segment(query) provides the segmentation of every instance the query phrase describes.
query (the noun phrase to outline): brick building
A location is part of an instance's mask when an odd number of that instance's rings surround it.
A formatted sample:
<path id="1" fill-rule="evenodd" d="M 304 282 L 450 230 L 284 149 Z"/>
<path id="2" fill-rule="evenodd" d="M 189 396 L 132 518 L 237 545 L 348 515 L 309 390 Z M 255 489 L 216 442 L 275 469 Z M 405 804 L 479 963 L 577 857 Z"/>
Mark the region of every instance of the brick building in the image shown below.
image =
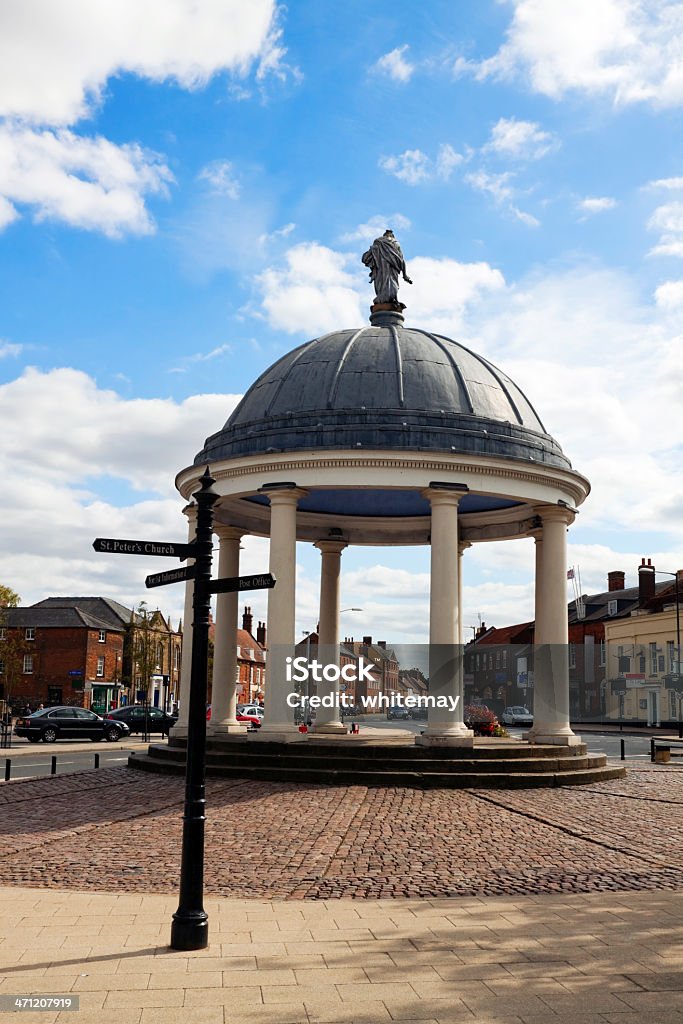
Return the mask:
<path id="1" fill-rule="evenodd" d="M 83 706 L 101 713 L 120 703 L 134 703 L 142 680 L 134 657 L 141 617 L 116 601 L 100 597 L 50 597 L 31 606 L 4 609 L 0 638 L 0 698 L 8 701 L 16 711 L 27 706 L 65 704 Z M 152 669 L 147 696 L 151 704 L 169 704 L 179 691 L 182 633 L 173 631 L 159 611 L 150 612 L 147 631 Z"/>
<path id="2" fill-rule="evenodd" d="M 32 606 L 5 609 L 3 626 L 0 632 L 0 695 L 15 710 L 22 710 L 28 703 L 32 708 L 42 704 L 67 704 L 94 708 L 118 702 L 122 690 L 121 679 L 126 628 L 118 612 L 127 610 L 102 598 L 72 599 L 53 598 Z"/>

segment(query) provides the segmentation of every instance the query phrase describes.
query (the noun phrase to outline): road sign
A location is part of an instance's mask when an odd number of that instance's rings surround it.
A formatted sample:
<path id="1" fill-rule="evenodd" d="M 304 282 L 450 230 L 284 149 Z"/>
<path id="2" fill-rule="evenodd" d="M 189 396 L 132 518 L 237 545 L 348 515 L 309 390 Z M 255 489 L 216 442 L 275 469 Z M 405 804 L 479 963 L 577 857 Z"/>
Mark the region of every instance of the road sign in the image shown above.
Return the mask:
<path id="1" fill-rule="evenodd" d="M 145 582 L 147 588 L 151 588 L 188 580 L 195 578 L 196 572 L 196 568 L 194 565 L 147 576 Z"/>
<path id="2" fill-rule="evenodd" d="M 256 574 L 246 576 L 234 577 L 215 580 L 209 583 L 208 587 L 209 593 L 215 594 L 220 593 L 256 590 L 259 589 L 272 589 L 275 585 L 276 581 L 270 573 Z"/>
<path id="3" fill-rule="evenodd" d="M 70 676 L 81 676 L 83 675 L 83 671 L 81 670 L 69 670 L 67 674 Z"/>
<path id="4" fill-rule="evenodd" d="M 190 543 L 181 543 L 124 539 L 98 538 L 92 543 L 95 551 L 107 553 L 170 557 L 176 557 L 182 560 L 193 557 L 194 545 Z"/>

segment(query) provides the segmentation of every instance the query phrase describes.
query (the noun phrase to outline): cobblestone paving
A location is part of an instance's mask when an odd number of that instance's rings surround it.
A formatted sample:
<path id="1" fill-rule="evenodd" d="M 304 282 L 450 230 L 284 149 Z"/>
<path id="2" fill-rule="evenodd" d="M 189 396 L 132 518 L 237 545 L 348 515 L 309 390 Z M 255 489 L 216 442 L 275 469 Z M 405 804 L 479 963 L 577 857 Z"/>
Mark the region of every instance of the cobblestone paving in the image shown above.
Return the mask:
<path id="1" fill-rule="evenodd" d="M 630 769 L 627 779 L 585 787 L 522 791 L 426 790 L 279 784 L 270 782 L 210 780 L 207 786 L 206 895 L 329 899 L 339 897 L 449 897 L 635 890 L 683 890 L 683 768 L 645 765 Z M 181 779 L 140 774 L 121 766 L 79 774 L 0 785 L 0 884 L 83 890 L 92 886 L 115 892 L 173 892 L 177 889 L 184 784 Z"/>

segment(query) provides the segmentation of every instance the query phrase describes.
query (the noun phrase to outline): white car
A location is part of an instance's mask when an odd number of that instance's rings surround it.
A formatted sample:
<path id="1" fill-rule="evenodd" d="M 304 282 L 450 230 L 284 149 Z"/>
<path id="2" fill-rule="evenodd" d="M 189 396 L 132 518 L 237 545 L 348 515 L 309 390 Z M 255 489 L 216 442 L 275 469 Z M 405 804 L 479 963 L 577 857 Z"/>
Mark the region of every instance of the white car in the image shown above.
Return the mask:
<path id="1" fill-rule="evenodd" d="M 533 715 L 526 707 L 520 706 L 514 706 L 505 708 L 500 721 L 505 725 L 533 725 Z"/>

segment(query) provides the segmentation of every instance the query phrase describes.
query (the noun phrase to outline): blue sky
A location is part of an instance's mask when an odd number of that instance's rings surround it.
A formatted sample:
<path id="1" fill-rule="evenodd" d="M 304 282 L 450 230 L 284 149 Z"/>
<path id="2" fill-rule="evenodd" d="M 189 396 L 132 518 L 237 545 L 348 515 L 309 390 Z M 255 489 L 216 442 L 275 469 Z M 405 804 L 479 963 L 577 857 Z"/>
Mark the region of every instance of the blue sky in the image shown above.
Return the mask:
<path id="1" fill-rule="evenodd" d="M 89 551 L 94 535 L 183 537 L 184 519 L 172 482 L 258 374 L 285 351 L 323 331 L 364 323 L 371 297 L 360 255 L 374 236 L 392 225 L 401 242 L 415 285 L 402 293 L 408 323 L 439 329 L 478 350 L 515 378 L 594 490 L 570 534 L 570 563 L 580 565 L 585 590 L 602 590 L 608 569 L 622 568 L 632 581 L 642 554 L 667 571 L 682 566 L 681 400 L 683 396 L 683 65 L 683 4 L 661 0 L 507 0 L 346 3 L 318 0 L 278 7 L 272 0 L 151 0 L 147 3 L 62 0 L 11 0 L 0 8 L 0 445 L 2 578 L 28 603 L 54 593 L 103 593 L 130 604 L 145 598 L 142 577 L 165 566 L 108 560 Z M 344 631 L 423 641 L 427 622 L 427 551 L 374 549 L 346 552 L 343 603 L 365 609 L 345 616 Z M 530 543 L 479 546 L 467 554 L 464 621 L 502 625 L 531 616 L 533 554 Z M 315 624 L 318 554 L 300 547 L 299 627 Z M 260 571 L 268 560 L 264 541 L 248 541 L 243 555 L 247 571 Z M 150 596 L 175 617 L 182 609 L 182 587 Z M 265 613 L 265 598 L 254 594 L 255 614 Z"/>

